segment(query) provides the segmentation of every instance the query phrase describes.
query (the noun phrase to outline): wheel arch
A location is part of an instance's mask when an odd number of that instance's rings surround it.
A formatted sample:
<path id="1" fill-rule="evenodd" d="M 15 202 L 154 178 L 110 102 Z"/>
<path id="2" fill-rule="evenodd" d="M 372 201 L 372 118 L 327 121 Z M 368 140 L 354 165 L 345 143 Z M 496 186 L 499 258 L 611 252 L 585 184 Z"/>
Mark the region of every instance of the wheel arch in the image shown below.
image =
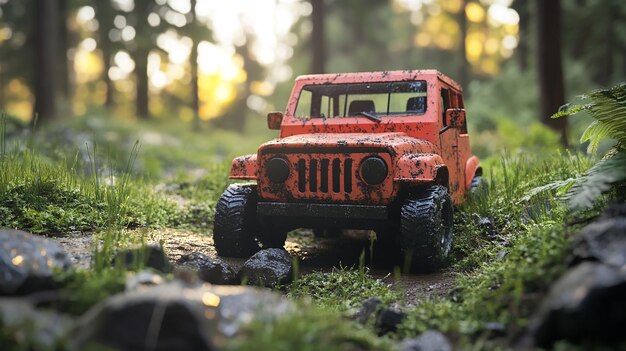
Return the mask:
<path id="1" fill-rule="evenodd" d="M 466 161 L 465 170 L 465 189 L 470 189 L 472 181 L 475 176 L 480 176 L 483 174 L 483 170 L 479 160 L 477 156 L 472 156 Z"/>

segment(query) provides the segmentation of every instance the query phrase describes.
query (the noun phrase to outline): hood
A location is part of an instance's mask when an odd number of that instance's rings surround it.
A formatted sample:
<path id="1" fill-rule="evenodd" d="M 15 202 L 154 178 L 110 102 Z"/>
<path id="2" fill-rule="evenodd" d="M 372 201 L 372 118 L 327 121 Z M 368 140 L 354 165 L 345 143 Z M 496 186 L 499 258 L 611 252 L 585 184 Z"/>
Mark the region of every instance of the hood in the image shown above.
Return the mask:
<path id="1" fill-rule="evenodd" d="M 302 153 L 314 153 L 323 149 L 327 152 L 336 150 L 337 153 L 350 152 L 358 152 L 358 149 L 370 149 L 385 150 L 389 152 L 393 155 L 400 155 L 408 153 L 431 153 L 435 152 L 435 148 L 433 144 L 427 140 L 414 138 L 409 136 L 404 133 L 317 133 L 313 134 L 301 134 L 273 140 L 262 145 L 259 150 L 260 153 L 269 152 L 277 152 L 295 149 Z"/>

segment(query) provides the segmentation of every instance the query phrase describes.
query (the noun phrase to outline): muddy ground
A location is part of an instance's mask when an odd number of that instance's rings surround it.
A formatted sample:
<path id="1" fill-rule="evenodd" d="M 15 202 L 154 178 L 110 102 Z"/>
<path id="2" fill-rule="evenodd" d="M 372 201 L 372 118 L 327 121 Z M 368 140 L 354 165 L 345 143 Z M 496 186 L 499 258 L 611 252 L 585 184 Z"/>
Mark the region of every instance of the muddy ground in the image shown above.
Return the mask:
<path id="1" fill-rule="evenodd" d="M 398 259 L 399 255 L 393 251 L 373 245 L 372 233 L 365 231 L 346 231 L 338 238 L 316 238 L 310 230 L 298 230 L 289 234 L 285 247 L 292 255 L 298 258 L 300 275 L 316 271 L 329 271 L 336 267 L 356 267 L 363 263 L 368 267 L 372 276 L 382 280 L 404 295 L 403 304 L 409 306 L 426 297 L 446 295 L 453 287 L 453 274 L 446 271 L 424 274 L 400 274 L 398 268 L 403 264 Z M 160 229 L 158 230 L 137 230 L 128 232 L 139 237 L 143 236 L 147 243 L 161 243 L 173 264 L 183 255 L 194 251 L 218 258 L 211 235 L 187 230 L 171 229 Z M 83 268 L 90 267 L 95 237 L 81 233 L 73 233 L 68 235 L 52 237 L 64 247 L 76 266 Z M 230 264 L 237 270 L 243 265 L 245 259 L 218 257 Z"/>

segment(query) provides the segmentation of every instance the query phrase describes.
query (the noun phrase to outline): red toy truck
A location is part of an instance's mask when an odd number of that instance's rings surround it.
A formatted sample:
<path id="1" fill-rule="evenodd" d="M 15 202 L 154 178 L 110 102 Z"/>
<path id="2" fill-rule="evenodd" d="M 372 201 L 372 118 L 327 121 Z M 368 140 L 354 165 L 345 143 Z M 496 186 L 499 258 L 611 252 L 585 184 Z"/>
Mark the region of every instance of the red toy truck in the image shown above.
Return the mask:
<path id="1" fill-rule="evenodd" d="M 373 229 L 381 240 L 394 240 L 413 261 L 428 267 L 436 267 L 443 263 L 450 251 L 452 239 L 453 205 L 461 203 L 469 190 L 481 183 L 481 169 L 478 158 L 471 154 L 461 86 L 436 70 L 410 70 L 367 73 L 308 75 L 297 78 L 284 114 L 276 111 L 268 115 L 268 128 L 280 130 L 280 137 L 260 146 L 257 153 L 233 159 L 230 179 L 257 181 L 249 185 L 233 184 L 225 190 L 216 207 L 213 238 L 218 255 L 246 257 L 262 247 L 283 247 L 288 231 L 298 228 L 313 228 L 316 234 L 331 233 L 347 229 Z"/>

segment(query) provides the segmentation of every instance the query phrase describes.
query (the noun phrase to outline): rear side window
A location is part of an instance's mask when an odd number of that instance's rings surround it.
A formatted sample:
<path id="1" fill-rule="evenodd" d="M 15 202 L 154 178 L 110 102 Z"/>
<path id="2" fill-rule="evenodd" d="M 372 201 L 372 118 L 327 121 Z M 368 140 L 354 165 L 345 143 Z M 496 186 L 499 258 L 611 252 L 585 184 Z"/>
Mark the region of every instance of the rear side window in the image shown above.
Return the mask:
<path id="1" fill-rule="evenodd" d="M 448 89 L 442 88 L 441 91 L 440 103 L 442 116 L 442 123 L 444 127 L 447 127 L 446 120 L 445 115 L 446 117 L 446 110 L 450 108 L 450 104 L 449 93 Z"/>

